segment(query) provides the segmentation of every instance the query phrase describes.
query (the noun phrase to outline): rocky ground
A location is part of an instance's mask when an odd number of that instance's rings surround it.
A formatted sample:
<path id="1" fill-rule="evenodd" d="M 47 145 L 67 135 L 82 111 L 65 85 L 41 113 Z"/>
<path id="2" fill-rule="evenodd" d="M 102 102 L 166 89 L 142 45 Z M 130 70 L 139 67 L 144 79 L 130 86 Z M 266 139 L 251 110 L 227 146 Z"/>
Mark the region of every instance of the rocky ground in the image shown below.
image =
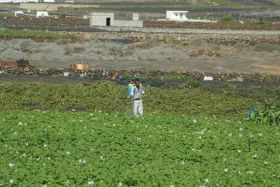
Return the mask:
<path id="1" fill-rule="evenodd" d="M 33 66 L 45 68 L 68 68 L 70 64 L 77 63 L 88 63 L 91 69 L 132 70 L 130 69 L 152 71 L 152 70 L 173 71 L 221 72 L 226 73 L 234 72 L 243 73 L 255 73 L 280 75 L 280 40 L 279 36 L 259 36 L 237 35 L 171 34 L 121 33 L 96 32 L 98 33 L 76 33 L 81 39 L 74 43 L 70 43 L 62 39 L 52 42 L 37 42 L 30 39 L 23 39 L 1 40 L 0 45 L 0 60 L 12 60 L 25 59 L 29 61 Z"/>

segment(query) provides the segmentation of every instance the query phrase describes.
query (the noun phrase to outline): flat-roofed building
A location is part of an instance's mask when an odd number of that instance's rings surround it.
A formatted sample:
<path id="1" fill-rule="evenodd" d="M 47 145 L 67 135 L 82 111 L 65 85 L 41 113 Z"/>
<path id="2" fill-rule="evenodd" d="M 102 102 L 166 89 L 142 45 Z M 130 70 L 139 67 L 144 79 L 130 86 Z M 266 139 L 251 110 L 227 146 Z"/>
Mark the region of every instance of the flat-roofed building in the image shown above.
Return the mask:
<path id="1" fill-rule="evenodd" d="M 134 19 L 130 20 L 115 20 L 115 16 L 114 13 L 98 12 L 96 13 L 91 13 L 90 16 L 90 26 L 104 26 L 123 27 L 143 27 L 143 21 L 141 20 L 139 20 L 139 14 L 133 14 L 132 18 Z"/>
<path id="2" fill-rule="evenodd" d="M 172 21 L 185 21 L 189 19 L 187 17 L 188 11 L 166 11 L 166 19 Z"/>

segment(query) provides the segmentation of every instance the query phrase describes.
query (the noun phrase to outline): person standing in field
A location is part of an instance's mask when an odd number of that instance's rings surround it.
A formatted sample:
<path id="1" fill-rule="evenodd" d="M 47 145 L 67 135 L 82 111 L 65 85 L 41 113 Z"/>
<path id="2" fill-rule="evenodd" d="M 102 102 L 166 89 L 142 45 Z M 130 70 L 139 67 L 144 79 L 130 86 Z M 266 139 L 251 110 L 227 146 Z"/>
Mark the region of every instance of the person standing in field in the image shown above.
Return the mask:
<path id="1" fill-rule="evenodd" d="M 130 98 L 132 102 L 133 115 L 137 117 L 142 116 L 143 114 L 143 108 L 142 95 L 144 92 L 143 87 L 139 79 L 135 79 L 135 82 L 131 88 L 130 93 Z"/>

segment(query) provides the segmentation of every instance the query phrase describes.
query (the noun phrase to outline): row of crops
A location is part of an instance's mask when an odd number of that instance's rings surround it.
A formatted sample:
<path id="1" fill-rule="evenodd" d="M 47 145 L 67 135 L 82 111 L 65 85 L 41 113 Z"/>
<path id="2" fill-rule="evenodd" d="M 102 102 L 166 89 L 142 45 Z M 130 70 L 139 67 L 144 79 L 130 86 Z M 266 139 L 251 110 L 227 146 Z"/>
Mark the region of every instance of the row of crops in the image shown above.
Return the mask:
<path id="1" fill-rule="evenodd" d="M 256 125 L 250 122 L 188 117 L 184 116 L 178 117 L 163 115 L 147 115 L 142 118 L 135 118 L 124 115 L 99 112 L 0 112 L 0 186 L 27 186 L 31 184 L 35 186 L 178 186 L 278 186 L 280 181 L 279 164 L 280 140 L 279 127 L 275 126 Z"/>
<path id="2" fill-rule="evenodd" d="M 279 168 L 280 150 L 279 125 L 275 124 L 279 122 L 279 109 L 272 105 L 268 105 L 258 112 L 257 122 L 245 119 L 248 106 L 253 106 L 257 109 L 263 108 L 260 97 L 272 99 L 274 104 L 278 102 L 279 88 L 263 88 L 252 91 L 245 97 L 231 89 L 211 91 L 197 85 L 173 88 L 157 88 L 145 86 L 146 93 L 144 97 L 145 115 L 140 118 L 135 118 L 130 115 L 131 109 L 131 104 L 126 96 L 126 87 L 108 81 L 101 81 L 93 84 L 60 84 L 36 83 L 0 82 L 0 186 L 77 186 L 168 186 L 172 187 L 183 186 L 278 186 L 280 178 Z"/>
<path id="3" fill-rule="evenodd" d="M 1 82 L 0 99 L 1 111 L 26 110 L 30 111 L 38 110 L 43 111 L 47 110 L 64 111 L 81 111 L 88 112 L 98 110 L 113 113 L 118 113 L 127 114 L 131 112 L 131 104 L 126 95 L 127 94 L 126 87 L 118 84 L 107 81 L 100 81 L 93 84 L 60 84 L 38 83 L 27 83 Z M 257 109 L 262 107 L 262 98 L 278 100 L 279 96 L 279 89 L 258 89 L 254 92 L 249 93 L 245 90 L 236 93 L 233 87 L 226 87 L 222 90 L 210 91 L 198 85 L 194 87 L 192 83 L 175 88 L 156 88 L 145 85 L 146 94 L 144 96 L 145 114 L 157 114 L 180 115 L 217 117 L 234 118 L 242 119 L 246 117 L 247 109 L 250 107 Z M 240 96 L 240 94 L 245 96 Z"/>

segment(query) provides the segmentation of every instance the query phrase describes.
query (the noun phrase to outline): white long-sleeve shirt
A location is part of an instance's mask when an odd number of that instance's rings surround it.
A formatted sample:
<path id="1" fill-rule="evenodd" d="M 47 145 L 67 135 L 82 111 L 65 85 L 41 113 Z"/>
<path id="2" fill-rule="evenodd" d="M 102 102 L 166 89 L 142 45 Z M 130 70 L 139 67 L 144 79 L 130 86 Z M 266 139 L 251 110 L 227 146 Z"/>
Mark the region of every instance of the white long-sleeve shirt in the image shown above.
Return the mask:
<path id="1" fill-rule="evenodd" d="M 131 93 L 130 93 L 134 100 L 136 99 L 137 100 L 142 99 L 142 95 L 144 92 L 142 84 L 140 84 L 139 89 L 138 89 L 136 85 L 133 86 L 131 90 Z"/>

